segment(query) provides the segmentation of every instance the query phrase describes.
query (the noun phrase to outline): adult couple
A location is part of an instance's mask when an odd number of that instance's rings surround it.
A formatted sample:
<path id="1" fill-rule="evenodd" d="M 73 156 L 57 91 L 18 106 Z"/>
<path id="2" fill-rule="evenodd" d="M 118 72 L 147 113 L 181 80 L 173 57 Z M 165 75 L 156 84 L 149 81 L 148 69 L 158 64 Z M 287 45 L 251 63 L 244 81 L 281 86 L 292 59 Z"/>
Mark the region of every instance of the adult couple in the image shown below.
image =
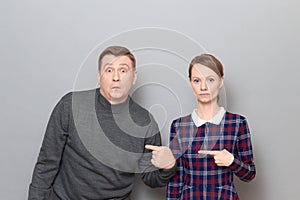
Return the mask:
<path id="1" fill-rule="evenodd" d="M 198 108 L 190 115 L 174 120 L 171 126 L 170 147 L 161 146 L 161 138 L 158 126 L 151 114 L 131 99 L 129 93 L 137 78 L 135 57 L 127 48 L 119 46 L 110 46 L 100 54 L 98 65 L 98 80 L 100 88 L 87 91 L 69 93 L 62 97 L 51 114 L 30 185 L 28 199 L 32 200 L 51 199 L 73 200 L 82 199 L 126 199 L 130 199 L 135 173 L 140 173 L 144 183 L 151 187 L 160 187 L 168 185 L 167 194 L 167 199 L 238 199 L 233 183 L 233 174 L 246 181 L 253 179 L 255 175 L 255 169 L 249 130 L 245 117 L 227 112 L 218 103 L 218 93 L 223 84 L 223 66 L 213 55 L 205 54 L 193 58 L 189 67 L 189 77 L 191 85 L 198 103 Z"/>

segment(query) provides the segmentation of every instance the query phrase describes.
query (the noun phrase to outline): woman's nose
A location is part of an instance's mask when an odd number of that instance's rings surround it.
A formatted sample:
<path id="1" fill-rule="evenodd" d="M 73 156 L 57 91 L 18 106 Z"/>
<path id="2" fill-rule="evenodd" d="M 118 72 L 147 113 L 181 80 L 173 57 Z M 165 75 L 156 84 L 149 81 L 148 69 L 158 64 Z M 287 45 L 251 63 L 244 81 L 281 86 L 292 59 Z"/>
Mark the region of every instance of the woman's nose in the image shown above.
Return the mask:
<path id="1" fill-rule="evenodd" d="M 208 90 L 207 89 L 207 84 L 204 80 L 202 83 L 201 81 L 200 88 L 202 91 Z"/>

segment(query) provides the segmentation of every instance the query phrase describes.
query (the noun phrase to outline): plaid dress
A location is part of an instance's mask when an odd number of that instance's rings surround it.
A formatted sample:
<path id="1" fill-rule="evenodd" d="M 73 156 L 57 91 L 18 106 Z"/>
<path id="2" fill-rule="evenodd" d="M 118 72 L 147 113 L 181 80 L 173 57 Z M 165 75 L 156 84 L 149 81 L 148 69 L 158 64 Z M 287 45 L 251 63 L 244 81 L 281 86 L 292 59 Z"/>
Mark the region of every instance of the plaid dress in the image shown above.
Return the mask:
<path id="1" fill-rule="evenodd" d="M 226 200 L 235 200 L 239 199 L 233 181 L 233 173 L 242 180 L 248 182 L 254 178 L 256 172 L 253 160 L 253 155 L 250 134 L 246 118 L 240 115 L 224 111 L 218 122 L 205 122 L 197 126 L 195 123 L 195 114 L 182 117 L 173 121 L 171 126 L 170 141 L 170 147 L 177 160 L 177 170 L 176 174 L 170 181 L 167 188 L 167 200 L 215 200 L 219 199 Z M 198 150 L 222 150 L 225 149 L 234 155 L 234 162 L 228 167 L 220 167 L 215 164 L 213 156 L 198 154 Z"/>

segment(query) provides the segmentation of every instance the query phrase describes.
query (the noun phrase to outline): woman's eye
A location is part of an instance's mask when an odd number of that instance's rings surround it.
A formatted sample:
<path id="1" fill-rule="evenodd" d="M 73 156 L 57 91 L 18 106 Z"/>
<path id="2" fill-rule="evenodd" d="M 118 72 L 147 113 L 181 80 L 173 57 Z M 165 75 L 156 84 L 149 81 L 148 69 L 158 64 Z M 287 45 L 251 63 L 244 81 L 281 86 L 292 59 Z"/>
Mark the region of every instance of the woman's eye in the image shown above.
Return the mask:
<path id="1" fill-rule="evenodd" d="M 209 82 L 214 82 L 214 80 L 215 79 L 211 78 L 210 77 Z"/>
<path id="2" fill-rule="evenodd" d="M 193 82 L 195 83 L 199 83 L 201 81 L 197 79 L 194 79 Z"/>

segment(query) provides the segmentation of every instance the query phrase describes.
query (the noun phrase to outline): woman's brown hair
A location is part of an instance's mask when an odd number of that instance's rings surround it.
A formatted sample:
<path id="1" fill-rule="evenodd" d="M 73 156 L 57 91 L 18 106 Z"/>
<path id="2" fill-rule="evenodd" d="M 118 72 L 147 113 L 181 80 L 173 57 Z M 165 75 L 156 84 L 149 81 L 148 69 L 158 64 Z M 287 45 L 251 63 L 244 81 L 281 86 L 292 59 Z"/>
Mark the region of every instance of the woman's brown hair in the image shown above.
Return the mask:
<path id="1" fill-rule="evenodd" d="M 214 71 L 214 72 L 218 74 L 219 77 L 223 77 L 224 76 L 223 67 L 221 63 L 217 58 L 210 54 L 201 54 L 203 55 L 196 56 L 196 57 L 192 59 L 191 63 L 190 63 L 188 72 L 189 74 L 189 79 L 191 79 L 191 75 L 192 67 L 196 64 L 200 64 L 205 66 L 209 68 Z"/>

